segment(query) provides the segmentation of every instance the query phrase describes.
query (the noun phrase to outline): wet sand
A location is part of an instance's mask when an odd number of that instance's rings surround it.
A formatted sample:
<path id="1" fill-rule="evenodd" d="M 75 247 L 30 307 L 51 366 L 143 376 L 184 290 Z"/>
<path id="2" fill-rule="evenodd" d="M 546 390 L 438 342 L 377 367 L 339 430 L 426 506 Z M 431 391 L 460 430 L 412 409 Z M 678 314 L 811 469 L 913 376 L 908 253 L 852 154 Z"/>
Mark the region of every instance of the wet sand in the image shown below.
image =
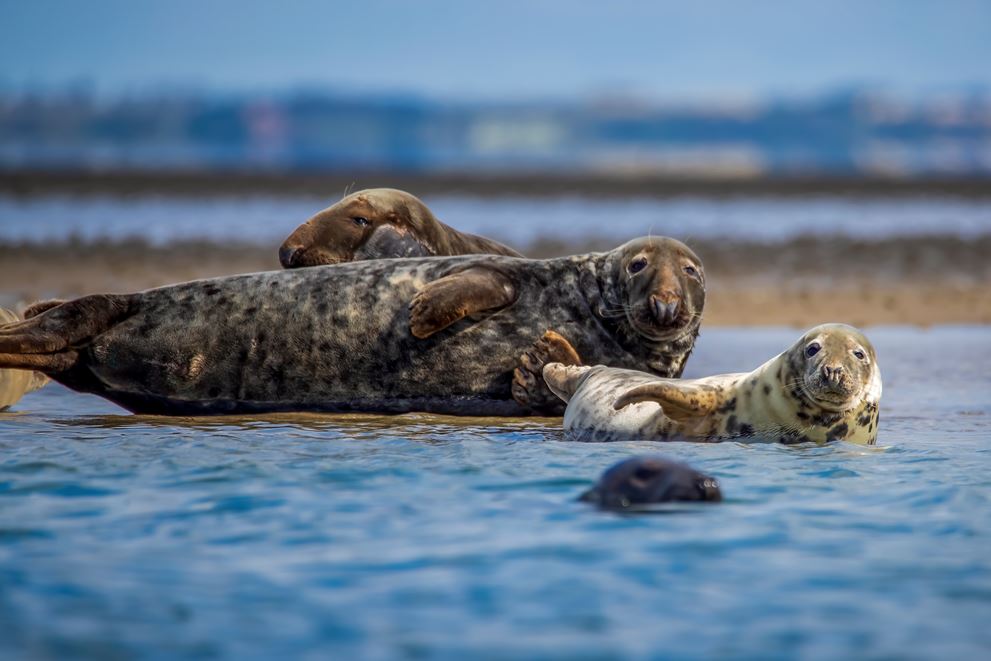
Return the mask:
<path id="1" fill-rule="evenodd" d="M 991 234 L 974 239 L 946 237 L 916 237 L 869 241 L 840 238 L 801 238 L 782 243 L 695 241 L 691 243 L 706 265 L 709 292 L 704 323 L 709 326 L 786 325 L 803 328 L 827 321 L 842 321 L 861 326 L 888 324 L 922 325 L 974 323 L 991 325 Z M 89 293 L 134 291 L 192 279 L 279 268 L 275 247 L 246 244 L 190 242 L 156 246 L 135 240 L 118 241 L 0 244 L 0 305 L 11 307 L 46 298 L 82 296 Z M 610 248 L 616 242 L 598 238 L 571 245 L 549 240 L 521 247 L 529 256 L 542 257 Z"/>

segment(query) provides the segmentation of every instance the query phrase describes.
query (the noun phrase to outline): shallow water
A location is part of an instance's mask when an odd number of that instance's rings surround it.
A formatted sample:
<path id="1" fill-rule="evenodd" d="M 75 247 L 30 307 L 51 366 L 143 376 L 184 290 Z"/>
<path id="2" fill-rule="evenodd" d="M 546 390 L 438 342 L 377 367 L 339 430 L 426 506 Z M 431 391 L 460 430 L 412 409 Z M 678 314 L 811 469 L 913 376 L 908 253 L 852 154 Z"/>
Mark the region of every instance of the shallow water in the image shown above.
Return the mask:
<path id="1" fill-rule="evenodd" d="M 491 236 L 522 247 L 538 239 L 567 237 L 570 241 L 606 236 L 619 241 L 649 233 L 673 236 L 686 240 L 721 237 L 771 241 L 784 240 L 800 235 L 844 235 L 863 239 L 925 234 L 976 236 L 991 231 L 991 204 L 988 200 L 939 197 L 920 199 L 813 196 L 800 198 L 738 197 L 719 199 L 686 196 L 671 198 L 584 198 L 563 196 L 556 198 L 433 196 L 425 199 L 438 217 L 462 230 Z M 90 240 L 140 237 L 157 244 L 178 240 L 244 241 L 276 245 L 310 216 L 340 199 L 332 194 L 325 198 L 248 196 L 244 197 L 77 197 L 55 196 L 24 198 L 0 196 L 0 241 L 45 241 L 74 235 Z"/>
<path id="2" fill-rule="evenodd" d="M 127 415 L 112 405 L 53 386 L 25 397 L 15 412 L 0 414 L 0 656 L 73 657 L 395 658 L 534 657 L 985 658 L 991 645 L 991 335 L 991 328 L 871 329 L 885 380 L 879 447 L 658 443 L 582 444 L 562 442 L 557 420 L 463 420 L 425 416 L 376 417 L 276 416 L 261 418 L 168 419 Z M 573 500 L 606 466 L 638 452 L 659 452 L 685 460 L 722 480 L 726 503 L 673 507 L 660 514 L 626 515 L 600 512 Z M 791 343 L 798 333 L 788 329 L 706 330 L 690 363 L 690 375 L 750 369 Z"/>

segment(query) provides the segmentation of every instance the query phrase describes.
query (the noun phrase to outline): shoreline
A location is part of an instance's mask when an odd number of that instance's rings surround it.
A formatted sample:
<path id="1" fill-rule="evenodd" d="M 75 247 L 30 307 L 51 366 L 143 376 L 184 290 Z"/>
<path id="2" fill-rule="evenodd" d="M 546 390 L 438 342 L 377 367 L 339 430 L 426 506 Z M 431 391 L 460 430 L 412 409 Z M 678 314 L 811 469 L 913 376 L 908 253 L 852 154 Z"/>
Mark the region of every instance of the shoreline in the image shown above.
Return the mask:
<path id="1" fill-rule="evenodd" d="M 23 197 L 63 194 L 77 196 L 102 195 L 185 195 L 193 196 L 240 195 L 324 195 L 350 190 L 383 186 L 415 191 L 419 195 L 456 194 L 484 197 L 504 196 L 553 197 L 568 195 L 591 197 L 621 197 L 630 196 L 662 198 L 683 196 L 724 197 L 751 196 L 792 197 L 827 195 L 850 197 L 923 197 L 940 196 L 991 199 L 991 177 L 931 177 L 926 178 L 815 174 L 764 176 L 682 176 L 650 172 L 502 172 L 433 172 L 366 170 L 362 171 L 268 170 L 173 170 L 91 169 L 37 170 L 0 168 L 0 193 Z"/>
<path id="2" fill-rule="evenodd" d="M 704 261 L 707 278 L 706 326 L 786 326 L 805 328 L 827 321 L 839 321 L 862 327 L 880 325 L 991 324 L 991 234 L 970 238 L 943 236 L 906 237 L 878 240 L 863 240 L 841 237 L 801 237 L 777 243 L 706 240 L 689 242 Z M 0 243 L 0 306 L 17 308 L 39 299 L 75 297 L 91 293 L 136 291 L 183 281 L 279 268 L 275 247 L 246 243 L 218 243 L 190 241 L 159 245 L 133 240 Z M 522 247 L 525 254 L 539 258 L 606 249 L 616 242 L 595 238 L 569 244 L 547 239 Z"/>

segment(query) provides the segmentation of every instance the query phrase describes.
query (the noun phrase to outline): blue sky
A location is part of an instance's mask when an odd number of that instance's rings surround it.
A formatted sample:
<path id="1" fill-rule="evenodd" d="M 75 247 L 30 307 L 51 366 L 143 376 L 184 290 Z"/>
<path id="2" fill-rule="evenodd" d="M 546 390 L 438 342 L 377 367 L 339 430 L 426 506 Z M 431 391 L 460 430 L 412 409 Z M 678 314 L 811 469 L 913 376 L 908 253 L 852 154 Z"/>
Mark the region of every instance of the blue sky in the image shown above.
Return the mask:
<path id="1" fill-rule="evenodd" d="M 849 85 L 875 86 L 910 95 L 976 85 L 991 89 L 991 2 L 974 0 L 916 2 L 835 0 L 775 2 L 713 0 L 709 2 L 587 2 L 552 0 L 474 2 L 449 0 L 324 2 L 305 1 L 155 0 L 0 0 L 0 85 L 53 87 L 82 80 L 101 91 L 154 90 L 161 85 L 203 87 L 234 91 L 281 90 L 298 86 L 331 86 L 343 91 L 404 91 L 439 97 L 499 98 L 562 97 L 618 91 L 655 98 L 679 99 L 812 94 Z"/>

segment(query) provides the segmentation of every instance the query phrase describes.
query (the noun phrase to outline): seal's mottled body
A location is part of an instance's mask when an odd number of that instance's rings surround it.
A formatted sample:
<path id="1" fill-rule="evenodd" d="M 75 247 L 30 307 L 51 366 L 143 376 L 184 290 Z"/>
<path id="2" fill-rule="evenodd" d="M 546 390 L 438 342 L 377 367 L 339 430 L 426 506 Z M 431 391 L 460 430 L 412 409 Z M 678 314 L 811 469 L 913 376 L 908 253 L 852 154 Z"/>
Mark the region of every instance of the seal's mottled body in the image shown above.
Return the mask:
<path id="1" fill-rule="evenodd" d="M 876 440 L 881 381 L 873 349 L 858 330 L 834 323 L 809 330 L 792 348 L 749 373 L 726 374 L 691 380 L 662 379 L 640 371 L 600 366 L 581 367 L 550 363 L 544 367 L 544 378 L 552 390 L 568 403 L 563 424 L 569 439 L 581 441 L 661 440 L 693 440 L 710 441 L 756 437 L 784 443 L 846 441 L 872 445 Z M 811 356 L 804 355 L 811 342 L 818 347 Z"/>
<path id="2" fill-rule="evenodd" d="M 469 415 L 523 415 L 531 412 L 512 399 L 510 385 L 519 354 L 550 326 L 569 339 L 587 361 L 629 366 L 658 365 L 658 374 L 679 375 L 694 343 L 698 323 L 677 328 L 670 339 L 652 340 L 632 331 L 624 320 L 601 317 L 596 310 L 607 290 L 615 288 L 616 252 L 539 261 L 497 256 L 475 256 L 372 261 L 197 281 L 132 294 L 87 297 L 55 307 L 22 324 L 0 328 L 0 365 L 35 366 L 71 388 L 101 395 L 139 413 L 200 414 L 292 410 L 401 412 L 414 410 Z M 510 304 L 460 320 L 438 322 L 430 316 L 430 284 L 466 273 L 504 279 L 513 291 Z M 83 339 L 65 340 L 70 329 Z M 694 323 L 694 311 L 684 317 Z"/>

